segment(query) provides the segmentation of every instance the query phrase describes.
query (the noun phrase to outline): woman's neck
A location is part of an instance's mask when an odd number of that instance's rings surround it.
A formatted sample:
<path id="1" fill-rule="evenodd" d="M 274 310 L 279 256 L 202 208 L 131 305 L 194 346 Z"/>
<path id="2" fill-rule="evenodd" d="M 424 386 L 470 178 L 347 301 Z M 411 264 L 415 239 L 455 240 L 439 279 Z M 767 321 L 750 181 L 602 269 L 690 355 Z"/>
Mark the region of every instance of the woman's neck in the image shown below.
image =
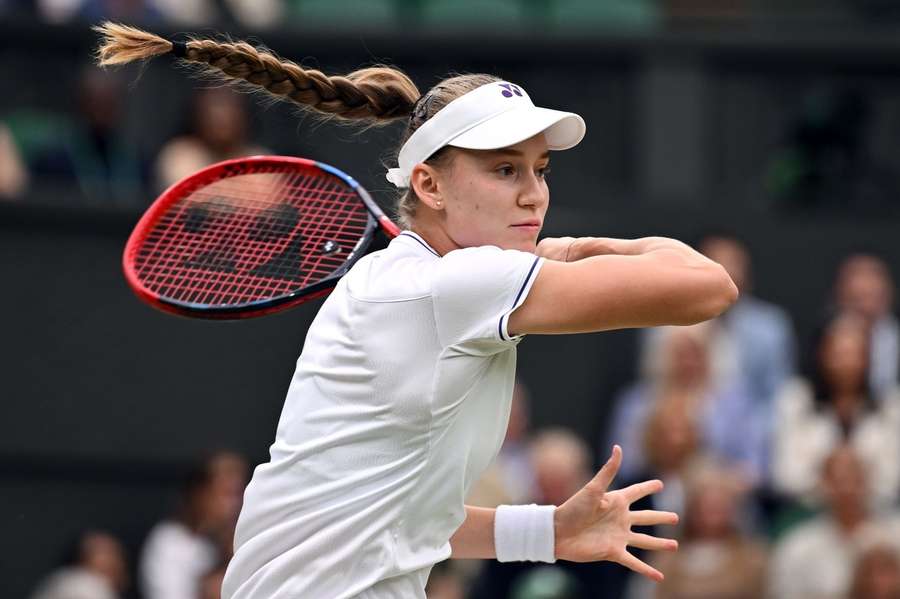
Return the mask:
<path id="1" fill-rule="evenodd" d="M 451 251 L 461 247 L 452 240 L 443 228 L 436 223 L 429 222 L 430 219 L 422 218 L 411 224 L 410 230 L 417 234 L 425 240 L 432 249 L 442 256 Z"/>

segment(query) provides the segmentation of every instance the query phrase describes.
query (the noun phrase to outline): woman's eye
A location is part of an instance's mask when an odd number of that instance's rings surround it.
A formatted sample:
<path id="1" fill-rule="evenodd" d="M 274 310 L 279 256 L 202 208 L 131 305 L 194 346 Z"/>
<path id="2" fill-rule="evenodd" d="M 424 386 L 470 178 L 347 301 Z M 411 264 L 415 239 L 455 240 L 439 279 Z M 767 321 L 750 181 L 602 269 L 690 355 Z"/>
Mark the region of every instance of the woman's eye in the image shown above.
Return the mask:
<path id="1" fill-rule="evenodd" d="M 546 167 L 539 169 L 538 170 L 538 175 L 543 178 L 547 177 L 550 174 L 551 170 L 550 166 L 546 166 Z"/>
<path id="2" fill-rule="evenodd" d="M 503 166 L 496 170 L 502 175 L 505 176 L 511 176 L 515 174 L 515 170 L 512 166 L 506 165 L 508 166 Z"/>

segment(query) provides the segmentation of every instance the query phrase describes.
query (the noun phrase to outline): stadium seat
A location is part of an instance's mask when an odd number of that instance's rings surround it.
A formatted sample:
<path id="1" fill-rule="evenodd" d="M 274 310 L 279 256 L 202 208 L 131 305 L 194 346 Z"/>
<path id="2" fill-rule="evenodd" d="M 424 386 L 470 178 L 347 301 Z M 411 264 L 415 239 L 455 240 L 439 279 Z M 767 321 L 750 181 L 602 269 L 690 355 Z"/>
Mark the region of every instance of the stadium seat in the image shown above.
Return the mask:
<path id="1" fill-rule="evenodd" d="M 362 26 L 375 28 L 391 26 L 396 24 L 397 18 L 394 0 L 288 0 L 287 7 L 287 13 L 292 20 L 299 25 L 312 24 L 336 29 L 347 28 L 353 28 Z"/>
<path id="2" fill-rule="evenodd" d="M 614 29 L 634 31 L 652 30 L 658 27 L 662 19 L 661 10 L 658 0 L 555 0 L 550 3 L 549 18 L 551 26 L 562 29 L 582 29 L 587 28 Z"/>
<path id="3" fill-rule="evenodd" d="M 526 19 L 526 13 L 524 5 L 520 0 L 427 0 L 421 3 L 421 20 L 424 25 L 437 28 L 444 27 L 456 27 L 460 26 L 492 28 L 498 26 L 517 26 L 523 24 Z"/>

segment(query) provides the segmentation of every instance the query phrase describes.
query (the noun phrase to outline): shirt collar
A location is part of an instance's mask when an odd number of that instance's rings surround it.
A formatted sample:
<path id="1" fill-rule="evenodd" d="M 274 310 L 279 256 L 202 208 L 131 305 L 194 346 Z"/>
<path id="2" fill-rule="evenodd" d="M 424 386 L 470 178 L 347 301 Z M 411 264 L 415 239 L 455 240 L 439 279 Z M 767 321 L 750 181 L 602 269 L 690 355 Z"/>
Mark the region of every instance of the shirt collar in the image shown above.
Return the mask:
<path id="1" fill-rule="evenodd" d="M 436 257 L 440 258 L 440 254 L 436 251 L 418 234 L 410 230 L 404 230 L 398 235 L 397 239 L 401 239 L 407 245 L 421 249 L 423 248 Z"/>

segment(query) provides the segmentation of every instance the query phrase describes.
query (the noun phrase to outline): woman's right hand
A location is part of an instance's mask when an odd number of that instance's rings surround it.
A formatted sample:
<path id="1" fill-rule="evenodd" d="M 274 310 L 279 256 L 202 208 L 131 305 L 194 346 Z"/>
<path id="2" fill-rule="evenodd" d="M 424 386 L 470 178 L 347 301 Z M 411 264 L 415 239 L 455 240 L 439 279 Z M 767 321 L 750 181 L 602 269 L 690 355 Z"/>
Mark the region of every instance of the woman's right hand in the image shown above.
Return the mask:
<path id="1" fill-rule="evenodd" d="M 649 510 L 632 511 L 629 506 L 637 500 L 662 490 L 663 484 L 658 480 L 647 481 L 614 491 L 607 490 L 618 470 L 622 459 L 621 448 L 616 444 L 609 460 L 590 482 L 556 510 L 554 516 L 555 542 L 555 554 L 558 559 L 579 562 L 585 562 L 605 560 L 616 562 L 655 581 L 661 581 L 664 575 L 626 550 L 629 546 L 654 551 L 675 551 L 679 545 L 675 540 L 660 538 L 632 531 L 632 526 L 675 525 L 678 521 L 678 516 L 671 512 Z"/>
<path id="2" fill-rule="evenodd" d="M 617 249 L 611 242 L 620 241 L 593 237 L 562 237 L 558 238 L 544 238 L 537 245 L 536 254 L 549 259 L 565 262 L 574 262 L 588 257 L 624 253 L 621 248 Z"/>
<path id="3" fill-rule="evenodd" d="M 555 238 L 550 237 L 539 240 L 534 253 L 538 256 L 548 259 L 563 262 L 570 260 L 569 253 L 572 245 L 577 239 L 573 237 L 565 237 Z"/>

